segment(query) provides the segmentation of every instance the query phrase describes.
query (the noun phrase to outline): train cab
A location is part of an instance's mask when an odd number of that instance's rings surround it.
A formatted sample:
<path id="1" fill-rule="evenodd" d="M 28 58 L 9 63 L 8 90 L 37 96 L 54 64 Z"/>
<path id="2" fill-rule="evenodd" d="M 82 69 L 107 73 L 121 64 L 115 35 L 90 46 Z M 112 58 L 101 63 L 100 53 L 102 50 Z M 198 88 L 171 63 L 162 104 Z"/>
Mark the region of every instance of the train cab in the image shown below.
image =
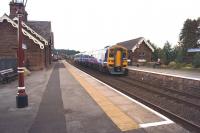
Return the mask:
<path id="1" fill-rule="evenodd" d="M 114 45 L 114 46 L 109 47 L 107 51 L 107 63 L 108 69 L 111 74 L 128 74 L 128 68 L 127 70 L 128 64 L 128 53 L 127 49 L 123 47 L 118 45 Z"/>

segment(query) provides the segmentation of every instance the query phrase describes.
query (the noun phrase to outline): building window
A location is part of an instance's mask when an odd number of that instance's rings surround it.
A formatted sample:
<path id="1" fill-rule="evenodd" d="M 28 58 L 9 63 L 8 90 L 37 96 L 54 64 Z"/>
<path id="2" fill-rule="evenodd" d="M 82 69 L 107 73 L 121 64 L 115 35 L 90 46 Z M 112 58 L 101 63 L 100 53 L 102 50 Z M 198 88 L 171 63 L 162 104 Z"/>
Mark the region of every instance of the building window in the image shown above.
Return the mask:
<path id="1" fill-rule="evenodd" d="M 139 54 L 139 58 L 142 59 L 146 58 L 145 57 L 145 53 L 144 52 L 140 52 Z"/>

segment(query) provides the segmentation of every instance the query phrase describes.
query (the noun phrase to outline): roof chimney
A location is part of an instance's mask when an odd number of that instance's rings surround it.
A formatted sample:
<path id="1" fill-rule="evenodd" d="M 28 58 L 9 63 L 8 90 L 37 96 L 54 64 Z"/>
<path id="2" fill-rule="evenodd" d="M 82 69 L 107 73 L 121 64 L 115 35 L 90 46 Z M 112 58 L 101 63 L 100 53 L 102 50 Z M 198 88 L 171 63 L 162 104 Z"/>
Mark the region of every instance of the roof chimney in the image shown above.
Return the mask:
<path id="1" fill-rule="evenodd" d="M 17 17 L 17 11 L 20 10 L 21 10 L 23 15 L 22 19 L 23 21 L 27 21 L 27 17 L 28 15 L 26 11 L 25 10 L 25 6 L 23 2 L 19 0 L 12 0 L 9 5 L 10 5 L 10 16 L 9 14 L 10 18 L 14 19 L 13 18 Z"/>

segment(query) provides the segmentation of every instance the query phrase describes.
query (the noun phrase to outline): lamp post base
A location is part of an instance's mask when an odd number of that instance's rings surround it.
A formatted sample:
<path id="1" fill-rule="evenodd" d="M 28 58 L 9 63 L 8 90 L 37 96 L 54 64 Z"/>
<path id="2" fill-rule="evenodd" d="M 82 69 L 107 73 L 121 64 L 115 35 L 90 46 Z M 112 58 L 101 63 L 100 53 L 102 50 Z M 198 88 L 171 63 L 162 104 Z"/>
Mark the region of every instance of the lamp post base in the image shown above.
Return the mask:
<path id="1" fill-rule="evenodd" d="M 16 104 L 17 108 L 23 108 L 28 106 L 28 95 L 17 95 L 16 98 Z"/>

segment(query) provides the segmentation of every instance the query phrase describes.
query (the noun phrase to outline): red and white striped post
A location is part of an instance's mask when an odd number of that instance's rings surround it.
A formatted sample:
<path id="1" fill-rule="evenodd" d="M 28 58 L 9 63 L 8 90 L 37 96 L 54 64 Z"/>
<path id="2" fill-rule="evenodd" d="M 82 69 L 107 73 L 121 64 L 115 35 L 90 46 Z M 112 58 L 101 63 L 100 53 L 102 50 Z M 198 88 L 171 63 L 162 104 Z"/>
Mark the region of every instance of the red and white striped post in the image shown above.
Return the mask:
<path id="1" fill-rule="evenodd" d="M 18 49 L 17 53 L 18 61 L 18 92 L 16 98 L 16 104 L 17 108 L 23 108 L 28 106 L 28 96 L 25 91 L 24 78 L 24 50 L 22 48 L 23 39 L 22 26 L 22 11 L 20 10 L 17 11 L 18 17 Z"/>

